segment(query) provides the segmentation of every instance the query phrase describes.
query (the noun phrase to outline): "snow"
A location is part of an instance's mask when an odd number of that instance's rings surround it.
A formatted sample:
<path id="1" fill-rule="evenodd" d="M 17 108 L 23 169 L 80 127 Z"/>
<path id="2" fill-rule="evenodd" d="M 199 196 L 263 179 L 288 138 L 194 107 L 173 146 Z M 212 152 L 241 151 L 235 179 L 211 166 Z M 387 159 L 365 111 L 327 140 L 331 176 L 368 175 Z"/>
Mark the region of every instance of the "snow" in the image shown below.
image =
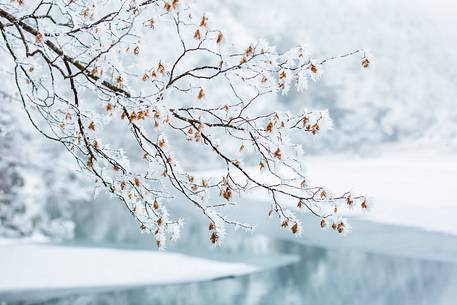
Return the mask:
<path id="1" fill-rule="evenodd" d="M 0 248 L 0 296 L 22 292 L 31 292 L 44 289 L 48 290 L 122 286 L 172 284 L 210 280 L 224 277 L 244 275 L 261 270 L 257 265 L 233 262 L 224 262 L 194 257 L 176 253 L 139 250 L 128 250 L 61 246 L 44 244 L 4 243 Z"/>
<path id="2" fill-rule="evenodd" d="M 316 156 L 307 156 L 304 161 L 307 179 L 310 185 L 321 186 L 335 194 L 341 194 L 349 190 L 357 195 L 367 195 L 369 205 L 373 205 L 367 214 L 347 213 L 353 217 L 359 217 L 377 223 L 415 227 L 425 230 L 457 235 L 457 201 L 454 195 L 457 188 L 457 155 L 448 152 L 415 144 L 409 145 L 382 146 L 375 153 L 368 156 L 358 156 L 339 154 Z M 276 181 L 274 177 L 266 173 L 262 174 L 256 168 L 250 170 L 250 174 L 262 182 L 269 182 Z M 242 199 L 247 200 L 258 201 L 261 197 L 261 191 L 243 194 Z M 208 176 L 218 176 L 217 171 L 205 173 Z M 235 176 L 241 181 L 245 181 L 240 172 Z M 289 206 L 295 210 L 295 202 Z"/>
<path id="3" fill-rule="evenodd" d="M 457 201 L 454 196 L 457 188 L 457 158 L 455 154 L 447 153 L 425 147 L 396 147 L 384 148 L 375 156 L 360 158 L 337 156 L 309 157 L 306 161 L 309 176 L 315 184 L 325 185 L 335 192 L 341 192 L 348 190 L 367 195 L 374 202 L 374 207 L 364 218 L 377 223 L 401 225 L 416 227 L 426 230 L 452 234 L 457 234 Z"/>
<path id="4" fill-rule="evenodd" d="M 39 243 L 10 239 L 0 239 L 0 302 L 36 301 L 71 295 L 96 293 L 146 287 L 210 281 L 236 277 L 264 271 L 297 262 L 300 257 L 293 255 L 270 254 L 266 255 L 247 255 L 243 253 L 232 254 L 229 258 L 208 253 L 204 258 L 167 251 L 162 251 L 102 248 L 62 245 L 40 242 Z"/>

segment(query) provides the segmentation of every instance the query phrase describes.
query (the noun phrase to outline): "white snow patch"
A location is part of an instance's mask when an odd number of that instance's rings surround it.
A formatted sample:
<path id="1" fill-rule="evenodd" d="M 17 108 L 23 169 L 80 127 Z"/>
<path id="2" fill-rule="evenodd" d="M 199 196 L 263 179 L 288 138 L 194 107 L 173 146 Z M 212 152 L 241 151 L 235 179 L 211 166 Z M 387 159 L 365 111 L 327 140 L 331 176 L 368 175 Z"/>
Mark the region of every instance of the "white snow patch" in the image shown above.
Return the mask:
<path id="1" fill-rule="evenodd" d="M 426 230 L 453 234 L 457 234 L 457 201 L 455 195 L 457 188 L 457 155 L 426 148 L 415 147 L 383 149 L 378 156 L 362 158 L 336 156 L 310 157 L 306 159 L 306 167 L 313 184 L 326 186 L 335 192 L 343 192 L 349 190 L 359 194 L 367 195 L 374 203 L 373 209 L 363 218 L 375 222 L 416 227 Z"/>
<path id="2" fill-rule="evenodd" d="M 351 212 L 349 216 L 359 216 L 363 219 L 377 223 L 415 227 L 425 230 L 450 234 L 457 234 L 457 200 L 455 196 L 457 188 L 457 155 L 434 148 L 414 145 L 386 146 L 379 149 L 372 156 L 358 157 L 351 155 L 339 155 L 307 156 L 304 161 L 307 179 L 310 185 L 325 187 L 334 194 L 341 194 L 349 190 L 357 195 L 365 195 L 373 205 L 369 212 L 363 215 Z M 258 190 L 245 193 L 242 197 L 241 202 L 257 201 L 261 198 L 265 198 L 265 203 L 270 200 L 267 193 Z M 248 169 L 250 175 L 263 183 L 278 183 L 277 179 L 267 173 L 261 174 L 257 168 Z M 218 177 L 224 173 L 215 170 L 197 174 L 206 177 Z M 236 172 L 231 175 L 240 183 L 244 183 L 246 179 L 241 172 Z M 295 201 L 289 207 L 295 210 Z"/>
<path id="3" fill-rule="evenodd" d="M 56 289 L 83 288 L 143 285 L 174 284 L 188 282 L 209 280 L 222 277 L 242 275 L 257 271 L 259 267 L 242 263 L 223 262 L 193 257 L 171 252 L 124 250 L 101 248 L 70 247 L 45 244 L 10 244 L 0 245 L 0 293 L 11 293 L 15 292 L 45 289 L 49 290 Z"/>

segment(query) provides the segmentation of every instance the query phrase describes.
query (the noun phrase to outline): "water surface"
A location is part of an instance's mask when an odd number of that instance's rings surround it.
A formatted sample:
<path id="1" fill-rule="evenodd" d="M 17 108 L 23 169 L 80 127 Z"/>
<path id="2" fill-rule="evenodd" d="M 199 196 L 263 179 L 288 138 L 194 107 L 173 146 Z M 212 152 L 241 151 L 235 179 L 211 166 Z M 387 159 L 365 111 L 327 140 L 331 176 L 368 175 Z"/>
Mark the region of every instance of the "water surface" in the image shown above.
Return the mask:
<path id="1" fill-rule="evenodd" d="M 283 305 L 287 304 L 354 305 L 373 305 L 382 304 L 391 305 L 412 304 L 455 305 L 457 301 L 457 267 L 455 263 L 390 256 L 345 249 L 335 250 L 300 245 L 292 242 L 275 241 L 268 243 L 268 251 L 294 254 L 302 258 L 299 262 L 273 270 L 241 277 L 224 279 L 208 282 L 166 286 L 142 287 L 99 293 L 91 293 L 66 296 L 29 304 L 63 305 L 72 304 L 84 305 L 93 304 L 119 305 L 130 304 L 189 304 L 208 305 L 221 304 L 234 305 L 242 304 Z"/>

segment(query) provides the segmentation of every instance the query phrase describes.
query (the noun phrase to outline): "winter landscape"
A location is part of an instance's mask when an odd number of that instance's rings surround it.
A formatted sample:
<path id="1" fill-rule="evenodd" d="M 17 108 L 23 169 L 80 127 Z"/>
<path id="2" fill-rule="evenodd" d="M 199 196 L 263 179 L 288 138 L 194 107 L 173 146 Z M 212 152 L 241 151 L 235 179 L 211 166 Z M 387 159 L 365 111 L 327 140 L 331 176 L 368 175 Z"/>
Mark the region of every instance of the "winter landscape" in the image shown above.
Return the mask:
<path id="1" fill-rule="evenodd" d="M 369 0 L 249 1 L 222 0 L 0 0 L 0 238 L 0 304 L 317 304 L 321 305 L 392 304 L 457 305 L 457 101 L 456 4 L 452 1 Z"/>

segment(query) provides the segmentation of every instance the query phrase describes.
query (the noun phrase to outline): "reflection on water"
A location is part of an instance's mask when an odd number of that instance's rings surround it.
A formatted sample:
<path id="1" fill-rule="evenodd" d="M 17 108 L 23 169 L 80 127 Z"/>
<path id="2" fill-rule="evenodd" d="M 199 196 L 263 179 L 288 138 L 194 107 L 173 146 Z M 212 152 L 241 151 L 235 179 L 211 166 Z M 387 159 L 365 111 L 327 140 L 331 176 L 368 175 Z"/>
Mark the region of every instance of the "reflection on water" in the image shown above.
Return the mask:
<path id="1" fill-rule="evenodd" d="M 420 260 L 371 254 L 347 250 L 329 250 L 299 245 L 288 242 L 274 242 L 269 250 L 287 249 L 287 253 L 299 254 L 303 260 L 292 265 L 275 270 L 234 279 L 227 279 L 211 282 L 169 286 L 133 289 L 124 291 L 73 296 L 50 300 L 41 304 L 109 305 L 140 304 L 148 305 L 157 304 L 231 304 L 276 304 L 280 305 L 295 304 L 329 305 L 338 304 L 352 305 L 361 304 L 366 305 L 389 304 L 387 305 L 418 304 L 436 305 L 457 304 L 457 266 L 449 263 Z"/>

